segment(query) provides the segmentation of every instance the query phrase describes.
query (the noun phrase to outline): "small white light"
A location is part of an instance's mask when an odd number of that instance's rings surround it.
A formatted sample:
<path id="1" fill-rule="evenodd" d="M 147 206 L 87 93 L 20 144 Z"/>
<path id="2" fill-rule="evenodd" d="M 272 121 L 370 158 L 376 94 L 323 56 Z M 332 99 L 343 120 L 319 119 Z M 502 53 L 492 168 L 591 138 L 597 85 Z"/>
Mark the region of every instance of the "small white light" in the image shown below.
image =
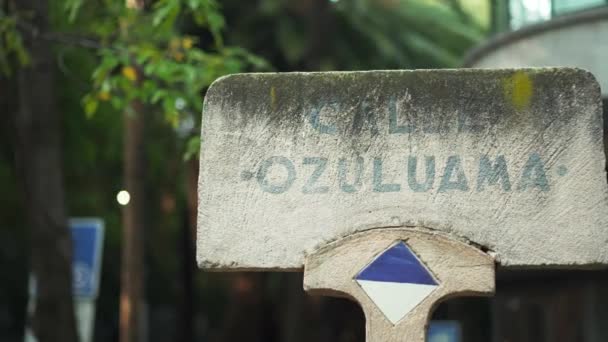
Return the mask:
<path id="1" fill-rule="evenodd" d="M 174 104 L 176 109 L 181 111 L 182 110 L 184 109 L 186 105 L 186 101 L 182 98 L 181 97 L 176 99 Z"/>
<path id="2" fill-rule="evenodd" d="M 119 204 L 124 206 L 128 204 L 130 201 L 130 196 L 129 192 L 125 190 L 120 190 L 116 196 L 116 199 Z"/>

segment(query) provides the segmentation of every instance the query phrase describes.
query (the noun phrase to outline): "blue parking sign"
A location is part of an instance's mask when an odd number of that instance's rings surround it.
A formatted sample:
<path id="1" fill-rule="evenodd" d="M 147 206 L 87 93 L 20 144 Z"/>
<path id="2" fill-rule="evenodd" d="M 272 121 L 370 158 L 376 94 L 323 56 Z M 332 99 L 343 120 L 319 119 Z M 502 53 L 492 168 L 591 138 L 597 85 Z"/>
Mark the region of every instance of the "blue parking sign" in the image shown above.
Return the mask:
<path id="1" fill-rule="evenodd" d="M 461 331 L 460 324 L 456 321 L 431 321 L 428 329 L 427 336 L 427 341 L 432 342 L 461 342 Z"/>
<path id="2" fill-rule="evenodd" d="M 104 232 L 104 225 L 102 220 L 97 218 L 71 218 L 69 222 L 72 237 L 73 245 L 72 265 L 73 269 L 73 293 L 75 297 L 84 298 L 96 298 L 98 293 L 101 267 L 101 261 Z"/>

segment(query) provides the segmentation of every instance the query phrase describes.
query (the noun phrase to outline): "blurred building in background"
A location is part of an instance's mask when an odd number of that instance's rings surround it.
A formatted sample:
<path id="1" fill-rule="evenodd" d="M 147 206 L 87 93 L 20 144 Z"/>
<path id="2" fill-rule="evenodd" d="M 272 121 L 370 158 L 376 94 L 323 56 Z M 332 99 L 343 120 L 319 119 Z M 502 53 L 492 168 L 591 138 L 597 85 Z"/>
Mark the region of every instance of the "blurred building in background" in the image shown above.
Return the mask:
<path id="1" fill-rule="evenodd" d="M 469 53 L 464 63 L 466 67 L 485 68 L 537 67 L 552 66 L 568 66 L 586 69 L 594 74 L 602 89 L 604 108 L 604 125 L 606 129 L 608 109 L 608 0 L 494 0 L 492 10 L 492 25 L 495 35 Z M 492 342 L 541 342 L 568 341 L 597 342 L 608 340 L 608 271 L 544 271 L 500 272 L 497 284 L 497 295 L 491 302 Z"/>
<path id="2" fill-rule="evenodd" d="M 492 10 L 492 26 L 496 35 L 470 52 L 465 61 L 465 66 L 484 68 L 562 66 L 569 66 L 583 68 L 593 73 L 601 86 L 604 97 L 608 97 L 608 0 L 510 0 L 508 1 L 495 1 Z"/>

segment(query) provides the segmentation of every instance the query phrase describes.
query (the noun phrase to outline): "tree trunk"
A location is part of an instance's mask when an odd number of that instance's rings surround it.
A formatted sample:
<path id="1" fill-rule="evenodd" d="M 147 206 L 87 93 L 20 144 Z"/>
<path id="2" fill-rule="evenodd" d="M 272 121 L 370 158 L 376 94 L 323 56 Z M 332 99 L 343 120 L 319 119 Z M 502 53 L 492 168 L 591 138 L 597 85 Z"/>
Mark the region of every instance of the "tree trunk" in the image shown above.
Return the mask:
<path id="1" fill-rule="evenodd" d="M 177 295 L 178 299 L 177 327 L 177 337 L 176 341 L 183 342 L 190 342 L 195 340 L 194 331 L 195 300 L 194 281 L 195 264 L 194 257 L 194 247 L 192 238 L 190 221 L 188 208 L 184 208 L 181 215 L 182 219 L 181 235 L 179 239 L 178 249 L 180 252 L 180 271 L 181 285 Z"/>
<path id="2" fill-rule="evenodd" d="M 185 181 L 186 189 L 186 202 L 188 210 L 188 214 L 190 226 L 190 233 L 192 244 L 195 244 L 196 238 L 197 219 L 198 203 L 198 178 L 199 158 L 193 158 L 185 164 L 186 173 L 185 171 L 185 175 L 186 179 Z"/>
<path id="3" fill-rule="evenodd" d="M 24 34 L 25 39 L 33 64 L 19 71 L 18 77 L 19 107 L 15 119 L 15 157 L 25 195 L 27 220 L 30 229 L 31 267 L 37 281 L 36 308 L 32 323 L 34 333 L 40 342 L 51 341 L 77 342 L 77 336 L 72 295 L 71 262 L 72 246 L 71 237 L 67 224 L 62 166 L 60 123 L 54 96 L 53 57 L 49 43 Z M 48 31 L 48 3 L 43 0 L 21 0 L 16 2 L 20 11 L 32 14 L 32 22 L 40 32 Z"/>
<path id="4" fill-rule="evenodd" d="M 121 278 L 120 313 L 120 342 L 138 342 L 147 340 L 146 309 L 144 290 L 144 279 L 145 275 L 144 252 L 145 202 L 145 156 L 144 141 L 145 123 L 143 115 L 144 107 L 140 101 L 132 101 L 129 110 L 124 112 L 123 162 L 124 172 L 123 179 L 125 188 L 130 195 L 131 200 L 123 209 L 123 234 Z M 135 10 L 142 10 L 144 6 L 144 0 L 126 0 L 125 4 L 127 8 Z M 138 80 L 142 75 L 138 71 Z"/>
<path id="5" fill-rule="evenodd" d="M 275 340 L 268 328 L 268 320 L 270 315 L 267 311 L 267 304 L 264 297 L 265 278 L 268 276 L 258 272 L 239 272 L 231 274 L 232 279 L 230 293 L 230 301 L 225 311 L 222 328 L 217 339 L 214 341 L 221 342 L 238 342 L 242 341 L 255 342 L 266 342 Z"/>
<path id="6" fill-rule="evenodd" d="M 310 0 L 308 10 L 305 15 L 306 21 L 306 27 L 308 34 L 308 43 L 304 65 L 308 71 L 319 71 L 322 65 L 323 58 L 327 58 L 326 53 L 327 47 L 333 34 L 333 25 L 330 12 L 331 8 L 331 4 L 326 0 Z"/>
<path id="7" fill-rule="evenodd" d="M 194 280 L 196 268 L 195 253 L 195 246 L 197 218 L 197 200 L 198 158 L 193 158 L 186 163 L 182 165 L 185 169 L 184 181 L 186 196 L 186 207 L 182 213 L 182 229 L 178 247 L 181 257 L 181 266 L 180 270 L 182 283 L 181 290 L 178 294 L 178 304 L 177 341 L 195 341 L 194 318 L 196 314 L 196 302 Z"/>
<path id="8" fill-rule="evenodd" d="M 120 313 L 120 342 L 134 342 L 145 341 L 145 322 L 144 279 L 145 274 L 144 265 L 144 236 L 145 214 L 145 159 L 144 138 L 145 124 L 143 114 L 143 105 L 135 100 L 131 105 L 131 111 L 126 111 L 124 115 L 124 177 L 125 190 L 129 192 L 131 198 L 129 203 L 123 207 L 123 234 L 121 280 Z"/>

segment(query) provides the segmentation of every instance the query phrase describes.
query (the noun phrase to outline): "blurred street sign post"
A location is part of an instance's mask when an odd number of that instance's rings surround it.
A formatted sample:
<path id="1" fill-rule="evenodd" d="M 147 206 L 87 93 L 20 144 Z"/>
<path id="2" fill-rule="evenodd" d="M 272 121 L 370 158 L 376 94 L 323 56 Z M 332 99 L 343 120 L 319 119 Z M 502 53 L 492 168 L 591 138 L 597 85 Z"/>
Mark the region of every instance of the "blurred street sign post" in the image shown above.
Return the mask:
<path id="1" fill-rule="evenodd" d="M 97 218 L 74 218 L 69 221 L 72 234 L 73 248 L 73 290 L 76 308 L 75 312 L 79 333 L 81 338 L 81 342 L 89 342 L 93 340 L 95 316 L 95 303 L 99 290 L 104 233 L 104 225 L 102 220 Z"/>
<path id="2" fill-rule="evenodd" d="M 304 289 L 318 294 L 349 296 L 360 303 L 366 315 L 368 342 L 423 341 L 430 312 L 440 299 L 462 295 L 490 295 L 494 290 L 494 266 L 525 268 L 589 268 L 608 264 L 605 233 L 608 222 L 608 190 L 606 179 L 600 87 L 590 72 L 568 68 L 504 70 L 431 70 L 229 75 L 216 81 L 206 93 L 202 126 L 202 143 L 200 160 L 197 259 L 200 268 L 211 270 L 304 270 Z"/>
<path id="3" fill-rule="evenodd" d="M 69 225 L 72 236 L 73 250 L 72 259 L 74 304 L 78 330 L 81 342 L 89 342 L 93 340 L 95 313 L 95 303 L 99 290 L 104 233 L 104 221 L 99 218 L 70 218 Z M 30 276 L 30 284 L 28 308 L 28 315 L 35 311 L 36 282 L 34 278 Z M 36 340 L 29 327 L 26 327 L 25 342 L 35 342 Z"/>
<path id="4" fill-rule="evenodd" d="M 104 225 L 102 220 L 97 218 L 72 218 L 69 222 L 72 234 L 73 248 L 73 290 L 75 298 L 84 299 L 96 299 L 98 294 L 101 270 L 101 264 L 104 233 Z"/>
<path id="5" fill-rule="evenodd" d="M 427 336 L 427 342 L 462 342 L 461 329 L 460 324 L 456 321 L 431 321 L 428 329 Z"/>

